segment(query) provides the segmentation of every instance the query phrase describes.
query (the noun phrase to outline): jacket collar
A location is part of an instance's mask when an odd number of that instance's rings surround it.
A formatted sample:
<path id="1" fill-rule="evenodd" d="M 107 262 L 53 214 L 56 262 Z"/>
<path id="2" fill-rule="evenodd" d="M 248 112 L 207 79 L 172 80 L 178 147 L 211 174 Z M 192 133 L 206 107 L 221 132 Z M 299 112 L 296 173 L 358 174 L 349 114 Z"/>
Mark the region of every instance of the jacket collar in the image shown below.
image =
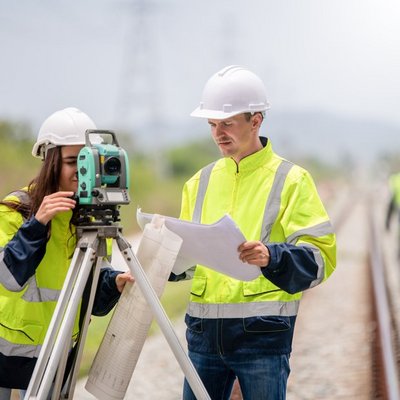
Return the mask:
<path id="1" fill-rule="evenodd" d="M 273 153 L 271 143 L 266 137 L 259 137 L 263 147 L 262 149 L 244 158 L 237 164 L 232 158 L 228 157 L 224 158 L 226 168 L 233 172 L 241 172 L 253 170 L 258 168 L 263 165 L 271 159 Z"/>

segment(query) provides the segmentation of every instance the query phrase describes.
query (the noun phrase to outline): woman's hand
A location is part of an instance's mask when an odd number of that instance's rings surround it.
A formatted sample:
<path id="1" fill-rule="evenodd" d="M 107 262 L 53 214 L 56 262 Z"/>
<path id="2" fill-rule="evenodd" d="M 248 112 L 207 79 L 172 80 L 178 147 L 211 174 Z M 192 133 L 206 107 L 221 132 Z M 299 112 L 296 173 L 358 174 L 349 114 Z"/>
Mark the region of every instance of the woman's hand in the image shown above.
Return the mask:
<path id="1" fill-rule="evenodd" d="M 268 248 L 260 241 L 249 241 L 241 244 L 238 249 L 239 253 L 239 257 L 242 262 L 263 267 L 268 266 L 270 258 L 270 254 Z"/>
<path id="2" fill-rule="evenodd" d="M 38 210 L 35 215 L 36 220 L 37 220 L 44 225 L 47 225 L 50 220 L 58 213 L 67 211 L 74 208 L 77 202 L 71 198 L 75 193 L 71 191 L 60 191 L 44 197 L 42 202 Z"/>
<path id="3" fill-rule="evenodd" d="M 127 282 L 134 282 L 134 279 L 129 271 L 116 275 L 116 285 L 119 292 L 122 293 L 123 290 Z"/>

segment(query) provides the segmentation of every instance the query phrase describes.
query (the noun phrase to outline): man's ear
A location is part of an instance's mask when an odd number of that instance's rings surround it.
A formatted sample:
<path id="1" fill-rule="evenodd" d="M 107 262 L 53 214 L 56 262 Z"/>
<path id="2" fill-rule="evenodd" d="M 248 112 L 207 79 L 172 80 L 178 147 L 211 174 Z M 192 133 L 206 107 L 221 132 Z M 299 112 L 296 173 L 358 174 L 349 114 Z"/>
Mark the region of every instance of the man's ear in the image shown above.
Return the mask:
<path id="1" fill-rule="evenodd" d="M 253 115 L 251 121 L 253 130 L 255 128 L 259 128 L 263 120 L 262 114 L 261 113 L 257 113 Z"/>

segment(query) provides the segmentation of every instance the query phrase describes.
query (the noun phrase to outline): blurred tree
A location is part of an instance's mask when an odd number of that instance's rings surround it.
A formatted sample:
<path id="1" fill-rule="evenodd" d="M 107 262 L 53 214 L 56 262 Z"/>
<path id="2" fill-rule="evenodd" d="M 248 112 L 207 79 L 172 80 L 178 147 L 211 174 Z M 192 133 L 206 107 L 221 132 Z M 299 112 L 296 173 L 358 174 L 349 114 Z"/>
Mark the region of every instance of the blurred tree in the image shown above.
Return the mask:
<path id="1" fill-rule="evenodd" d="M 7 141 L 32 141 L 33 137 L 31 128 L 25 123 L 8 121 L 4 120 L 0 120 L 0 139 Z"/>
<path id="2" fill-rule="evenodd" d="M 400 171 L 400 151 L 397 149 L 390 152 L 388 152 L 382 153 L 378 159 L 378 163 L 379 162 L 386 167 L 387 171 L 385 172 L 390 173 L 391 173 Z"/>
<path id="3" fill-rule="evenodd" d="M 28 125 L 20 123 L 7 121 L 0 121 L 0 146 L 1 150 L 0 165 L 0 189 L 1 197 L 13 190 L 18 189 L 28 184 L 34 177 L 40 166 L 40 160 L 30 156 L 33 144 L 32 132 Z"/>
<path id="4" fill-rule="evenodd" d="M 220 157 L 220 154 L 217 147 L 210 137 L 202 140 L 192 142 L 179 147 L 168 150 L 166 156 L 167 157 L 171 174 L 175 177 L 183 177 L 186 179 L 190 178 L 194 173 L 204 166 Z"/>

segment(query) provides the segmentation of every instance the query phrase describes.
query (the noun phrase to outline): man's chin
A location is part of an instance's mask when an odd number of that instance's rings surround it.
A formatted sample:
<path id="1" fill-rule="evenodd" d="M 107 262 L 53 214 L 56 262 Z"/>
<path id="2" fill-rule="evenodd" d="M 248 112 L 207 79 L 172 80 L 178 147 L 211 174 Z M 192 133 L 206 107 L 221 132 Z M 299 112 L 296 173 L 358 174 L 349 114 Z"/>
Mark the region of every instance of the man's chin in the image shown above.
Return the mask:
<path id="1" fill-rule="evenodd" d="M 225 156 L 229 156 L 231 154 L 230 143 L 220 143 L 218 146 L 221 153 Z"/>

